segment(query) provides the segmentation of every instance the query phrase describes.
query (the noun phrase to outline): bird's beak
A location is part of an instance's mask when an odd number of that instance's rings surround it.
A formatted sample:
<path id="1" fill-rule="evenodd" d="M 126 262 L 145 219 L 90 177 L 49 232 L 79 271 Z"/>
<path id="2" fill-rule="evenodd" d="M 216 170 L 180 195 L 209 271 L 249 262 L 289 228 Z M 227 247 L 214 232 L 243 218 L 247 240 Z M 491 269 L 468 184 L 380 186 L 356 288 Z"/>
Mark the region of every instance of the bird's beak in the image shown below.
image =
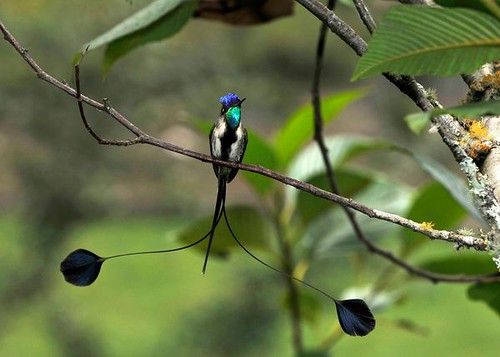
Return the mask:
<path id="1" fill-rule="evenodd" d="M 239 105 L 240 105 L 247 99 L 245 98 L 244 98 L 240 100 Z"/>

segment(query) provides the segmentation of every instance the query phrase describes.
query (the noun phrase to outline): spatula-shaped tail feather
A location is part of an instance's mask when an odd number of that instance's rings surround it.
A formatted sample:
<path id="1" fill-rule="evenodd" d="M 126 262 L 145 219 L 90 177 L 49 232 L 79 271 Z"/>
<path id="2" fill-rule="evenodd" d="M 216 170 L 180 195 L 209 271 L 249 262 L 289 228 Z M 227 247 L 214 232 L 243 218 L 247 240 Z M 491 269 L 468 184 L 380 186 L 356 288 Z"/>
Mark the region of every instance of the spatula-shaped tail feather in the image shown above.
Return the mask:
<path id="1" fill-rule="evenodd" d="M 374 316 L 365 302 L 360 299 L 351 299 L 347 300 L 337 300 L 335 301 L 337 312 L 339 322 L 344 332 L 352 336 L 364 336 L 371 332 L 375 327 L 376 322 Z"/>

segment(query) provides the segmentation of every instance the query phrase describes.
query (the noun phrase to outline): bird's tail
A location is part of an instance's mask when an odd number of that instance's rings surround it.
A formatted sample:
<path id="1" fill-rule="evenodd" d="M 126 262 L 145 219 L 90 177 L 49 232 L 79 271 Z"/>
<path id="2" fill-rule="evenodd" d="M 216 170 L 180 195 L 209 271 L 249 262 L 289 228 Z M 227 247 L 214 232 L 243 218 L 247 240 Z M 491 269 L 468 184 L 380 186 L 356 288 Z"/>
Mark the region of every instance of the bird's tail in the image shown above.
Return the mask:
<path id="1" fill-rule="evenodd" d="M 225 201 L 226 189 L 226 178 L 222 176 L 218 178 L 218 186 L 216 203 L 215 208 L 212 225 L 211 229 L 207 248 L 204 262 L 202 270 L 202 273 L 205 274 L 206 269 L 210 252 L 211 246 L 215 231 L 216 227 L 221 216 L 223 211 Z"/>

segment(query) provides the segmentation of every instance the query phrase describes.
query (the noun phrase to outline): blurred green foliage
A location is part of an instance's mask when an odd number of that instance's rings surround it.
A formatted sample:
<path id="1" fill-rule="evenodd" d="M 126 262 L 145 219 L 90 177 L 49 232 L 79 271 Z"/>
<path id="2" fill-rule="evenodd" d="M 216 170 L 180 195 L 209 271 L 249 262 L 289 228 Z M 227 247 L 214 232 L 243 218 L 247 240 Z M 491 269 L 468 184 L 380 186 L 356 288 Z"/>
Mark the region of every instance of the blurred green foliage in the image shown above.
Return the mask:
<path id="1" fill-rule="evenodd" d="M 136 257 L 107 264 L 94 286 L 80 290 L 65 283 L 57 270 L 59 261 L 70 251 L 82 246 L 104 256 L 129 251 L 173 247 L 208 230 L 216 186 L 211 167 L 143 147 L 123 148 L 99 147 L 82 128 L 74 101 L 37 80 L 5 42 L 0 47 L 0 256 L 0 356 L 30 355 L 44 356 L 205 355 L 292 355 L 286 295 L 282 279 L 259 265 L 224 240 L 224 229 L 218 230 L 215 243 L 224 245 L 226 260 L 212 259 L 208 276 L 200 275 L 202 256 L 195 250 L 161 256 Z M 82 66 L 83 91 L 95 97 L 110 97 L 112 103 L 146 131 L 186 147 L 208 152 L 208 139 L 191 128 L 193 116 L 207 121 L 197 126 L 208 128 L 218 112 L 217 96 L 231 89 L 246 96 L 243 121 L 252 131 L 246 161 L 277 169 L 326 188 L 317 147 L 309 145 L 312 119 L 308 103 L 315 39 L 319 23 L 299 8 L 296 16 L 261 26 L 241 29 L 204 21 L 191 21 L 174 39 L 134 51 L 113 68 L 104 82 L 100 77 L 100 57 L 89 53 Z M 340 295 L 353 292 L 368 294 L 378 320 L 377 329 L 365 339 L 346 338 L 339 333 L 333 305 L 301 289 L 301 297 L 306 347 L 316 350 L 332 349 L 338 355 L 438 355 L 494 355 L 498 348 L 499 318 L 484 304 L 470 302 L 468 296 L 495 306 L 497 289 L 465 286 L 437 285 L 414 279 L 367 252 L 355 239 L 340 209 L 253 174 L 242 174 L 228 189 L 229 217 L 240 238 L 275 265 L 281 264 L 275 231 L 282 231 L 292 245 L 294 258 L 308 281 Z M 392 142 L 449 161 L 449 154 L 436 138 L 422 136 L 415 141 L 400 118 L 412 109 L 411 104 L 383 81 L 362 100 L 360 90 L 346 87 L 355 62 L 354 54 L 336 41 L 330 41 L 324 73 L 326 120 L 335 119 L 334 133 L 352 131 L 367 136 L 331 135 L 326 138 L 342 192 L 370 206 L 405 215 L 418 210 L 418 219 L 434 222 L 437 228 L 458 227 L 468 201 L 455 174 L 433 161 L 397 153 Z M 51 1 L 7 0 L 0 3 L 0 18 L 47 71 L 70 82 L 72 77 L 70 58 L 79 46 L 141 8 L 150 1 L 94 0 L 72 4 Z M 404 253 L 409 261 L 437 271 L 469 273 L 478 271 L 470 259 L 479 259 L 482 267 L 489 258 L 451 250 L 449 245 L 426 240 Z M 396 252 L 411 237 L 398 227 L 357 215 L 368 237 Z M 128 135 L 102 114 L 87 111 L 103 137 L 123 137 Z M 442 216 L 432 205 L 435 200 L 443 200 L 453 216 Z M 352 8 L 341 7 L 338 11 L 352 23 L 359 21 Z M 285 141 L 275 145 L 280 129 L 290 127 L 294 123 Z M 446 87 L 456 98 L 457 83 L 449 82 Z M 474 226 L 473 217 L 468 217 L 465 224 Z"/>

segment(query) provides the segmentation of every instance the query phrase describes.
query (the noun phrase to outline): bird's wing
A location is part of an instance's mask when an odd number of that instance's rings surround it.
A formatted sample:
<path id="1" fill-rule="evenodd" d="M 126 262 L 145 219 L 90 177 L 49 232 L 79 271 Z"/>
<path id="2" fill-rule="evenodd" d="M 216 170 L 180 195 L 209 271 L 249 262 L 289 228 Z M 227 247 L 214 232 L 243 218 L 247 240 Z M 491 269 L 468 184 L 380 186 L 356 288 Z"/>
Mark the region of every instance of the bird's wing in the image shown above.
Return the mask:
<path id="1" fill-rule="evenodd" d="M 246 129 L 242 128 L 243 133 L 242 137 L 241 141 L 242 139 L 240 150 L 237 154 L 237 156 L 234 161 L 240 163 L 243 159 L 246 149 L 248 141 L 248 134 Z M 238 169 L 232 169 L 228 176 L 228 180 L 227 181 L 228 183 L 232 181 L 238 172 Z"/>
<path id="2" fill-rule="evenodd" d="M 209 139 L 210 153 L 212 158 L 214 158 L 214 153 L 215 141 L 216 139 L 214 135 L 214 130 L 216 125 L 215 123 L 212 127 L 212 128 L 209 135 Z M 214 172 L 217 177 L 219 176 L 219 168 L 217 165 L 213 164 L 213 168 Z"/>

